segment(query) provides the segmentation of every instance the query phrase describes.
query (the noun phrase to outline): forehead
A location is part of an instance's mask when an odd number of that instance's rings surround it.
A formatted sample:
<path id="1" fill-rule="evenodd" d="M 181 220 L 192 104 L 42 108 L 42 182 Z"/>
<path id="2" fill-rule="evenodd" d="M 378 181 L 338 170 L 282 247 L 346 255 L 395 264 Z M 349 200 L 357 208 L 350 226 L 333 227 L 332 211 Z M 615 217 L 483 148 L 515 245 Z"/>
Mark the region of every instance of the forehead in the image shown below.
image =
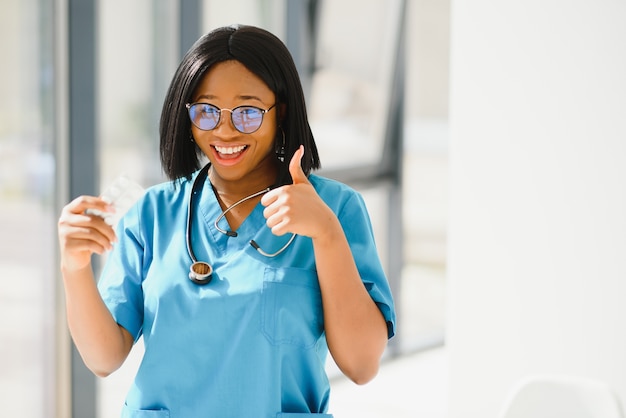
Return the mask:
<path id="1" fill-rule="evenodd" d="M 270 88 L 256 75 L 238 61 L 233 60 L 218 63 L 212 66 L 203 77 L 194 94 L 194 98 L 197 99 L 202 97 L 210 99 L 222 100 L 226 101 L 240 99 L 255 99 L 261 102 L 269 101 L 273 100 L 274 95 Z"/>

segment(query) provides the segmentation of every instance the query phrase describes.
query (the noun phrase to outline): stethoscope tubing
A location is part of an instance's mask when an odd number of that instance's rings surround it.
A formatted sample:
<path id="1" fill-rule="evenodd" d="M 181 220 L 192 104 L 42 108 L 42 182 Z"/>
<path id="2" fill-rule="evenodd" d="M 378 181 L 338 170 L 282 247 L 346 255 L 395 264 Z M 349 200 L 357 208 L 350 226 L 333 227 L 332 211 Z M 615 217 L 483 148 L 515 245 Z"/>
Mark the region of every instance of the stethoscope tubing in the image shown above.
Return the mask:
<path id="1" fill-rule="evenodd" d="M 198 185 L 201 183 L 200 180 L 204 180 L 206 178 L 210 165 L 208 164 L 203 167 L 194 180 L 189 198 L 189 202 L 187 214 L 186 241 L 187 250 L 190 257 L 193 262 L 196 263 L 197 259 L 193 250 L 191 242 L 191 230 L 192 220 L 194 213 L 194 201 L 193 197 L 197 192 Z"/>
<path id="2" fill-rule="evenodd" d="M 198 261 L 192 247 L 192 242 L 191 234 L 194 215 L 194 197 L 198 192 L 200 187 L 204 182 L 208 174 L 210 163 L 207 163 L 199 172 L 193 182 L 189 198 L 187 215 L 186 236 L 186 244 L 188 254 L 192 261 L 189 274 L 189 279 L 193 282 L 200 285 L 208 284 L 212 279 L 213 268 L 208 262 Z M 218 216 L 214 222 L 215 228 L 220 232 L 230 237 L 237 237 L 237 232 L 223 229 L 218 225 L 219 221 L 225 217 L 228 212 L 240 204 L 248 200 L 271 191 L 269 187 L 251 195 L 244 197 L 227 208 Z M 292 234 L 287 243 L 277 251 L 273 253 L 269 253 L 265 251 L 253 240 L 249 242 L 252 247 L 262 255 L 266 257 L 275 257 L 287 249 L 295 239 L 296 234 Z"/>
<path id="3" fill-rule="evenodd" d="M 203 285 L 208 284 L 212 279 L 212 275 L 213 271 L 212 267 L 209 263 L 198 261 L 193 250 L 191 240 L 191 231 L 192 221 L 194 214 L 194 197 L 197 193 L 198 185 L 201 184 L 200 180 L 204 181 L 206 179 L 208 170 L 211 165 L 208 164 L 203 167 L 194 180 L 190 194 L 187 215 L 186 240 L 187 251 L 192 261 L 188 277 L 194 284 Z"/>

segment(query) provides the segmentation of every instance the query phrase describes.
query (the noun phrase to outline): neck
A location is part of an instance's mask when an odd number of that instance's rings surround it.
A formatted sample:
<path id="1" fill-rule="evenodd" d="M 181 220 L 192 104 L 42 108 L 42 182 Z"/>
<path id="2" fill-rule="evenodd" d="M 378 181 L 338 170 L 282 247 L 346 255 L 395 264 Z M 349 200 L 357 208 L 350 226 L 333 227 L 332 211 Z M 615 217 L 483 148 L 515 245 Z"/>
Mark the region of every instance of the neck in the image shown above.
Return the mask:
<path id="1" fill-rule="evenodd" d="M 244 178 L 236 180 L 231 180 L 225 179 L 216 174 L 211 166 L 208 175 L 218 202 L 228 223 L 229 227 L 231 231 L 236 231 L 245 219 L 250 214 L 261 199 L 264 192 L 275 182 L 275 176 L 249 175 Z"/>
<path id="2" fill-rule="evenodd" d="M 276 180 L 275 175 L 270 176 L 266 175 L 251 175 L 241 179 L 235 180 L 229 180 L 220 177 L 210 168 L 208 175 L 216 194 L 224 204 L 231 204 L 246 197 L 273 186 Z"/>

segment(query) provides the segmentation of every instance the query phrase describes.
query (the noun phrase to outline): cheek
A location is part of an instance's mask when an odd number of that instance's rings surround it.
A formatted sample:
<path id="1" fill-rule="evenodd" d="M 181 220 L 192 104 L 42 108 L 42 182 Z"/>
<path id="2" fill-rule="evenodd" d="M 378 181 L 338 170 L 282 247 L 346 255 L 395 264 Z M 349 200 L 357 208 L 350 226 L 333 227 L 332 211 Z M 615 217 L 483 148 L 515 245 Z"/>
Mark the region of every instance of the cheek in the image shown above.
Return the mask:
<path id="1" fill-rule="evenodd" d="M 210 148 L 208 139 L 206 131 L 196 130 L 192 130 L 193 138 L 190 138 L 190 141 L 194 142 L 197 147 L 206 155 L 210 152 Z"/>
<path id="2" fill-rule="evenodd" d="M 261 159 L 269 158 L 273 158 L 275 151 L 274 146 L 274 142 L 273 137 L 269 139 L 265 139 L 261 142 L 257 142 L 257 152 Z"/>
<path id="3" fill-rule="evenodd" d="M 270 152 L 274 152 L 275 134 L 276 133 L 275 129 L 269 129 L 265 132 L 261 133 L 256 139 L 259 148 L 265 151 Z"/>

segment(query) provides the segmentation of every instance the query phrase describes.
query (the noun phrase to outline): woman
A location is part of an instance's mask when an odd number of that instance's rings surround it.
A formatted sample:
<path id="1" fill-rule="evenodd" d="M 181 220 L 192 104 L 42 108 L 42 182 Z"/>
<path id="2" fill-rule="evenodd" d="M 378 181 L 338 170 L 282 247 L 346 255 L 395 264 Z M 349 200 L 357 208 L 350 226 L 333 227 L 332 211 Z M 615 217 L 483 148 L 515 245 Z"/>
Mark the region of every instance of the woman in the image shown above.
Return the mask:
<path id="1" fill-rule="evenodd" d="M 73 339 L 87 366 L 100 377 L 110 374 L 123 363 L 137 338 L 144 337 L 145 354 L 123 409 L 123 416 L 178 417 L 286 417 L 296 414 L 328 416 L 329 384 L 324 367 L 328 350 L 343 373 L 360 385 L 376 376 L 381 355 L 394 331 L 395 315 L 391 293 L 377 255 L 367 210 L 360 195 L 343 184 L 309 173 L 321 165 L 307 118 L 303 93 L 294 63 L 284 44 L 276 36 L 253 26 L 222 27 L 200 38 L 182 60 L 166 95 L 160 126 L 162 168 L 172 181 L 155 186 L 122 218 L 115 232 L 102 218 L 88 213 L 114 210 L 100 198 L 81 196 L 65 206 L 59 221 L 62 271 L 66 293 L 68 323 Z M 92 253 L 101 254 L 111 251 L 96 288 L 90 261 Z M 209 162 L 200 171 L 205 156 Z"/>

